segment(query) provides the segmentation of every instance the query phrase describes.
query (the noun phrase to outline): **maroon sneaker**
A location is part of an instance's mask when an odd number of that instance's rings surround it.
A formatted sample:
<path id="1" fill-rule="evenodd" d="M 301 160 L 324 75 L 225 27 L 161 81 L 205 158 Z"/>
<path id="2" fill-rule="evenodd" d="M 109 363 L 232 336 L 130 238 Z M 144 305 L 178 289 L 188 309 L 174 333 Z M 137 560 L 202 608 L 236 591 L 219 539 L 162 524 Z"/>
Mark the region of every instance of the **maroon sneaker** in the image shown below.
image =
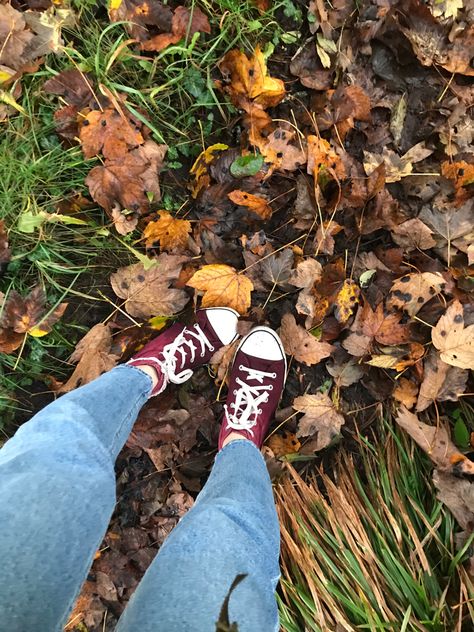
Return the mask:
<path id="1" fill-rule="evenodd" d="M 168 383 L 180 384 L 188 380 L 192 375 L 195 368 L 207 364 L 215 351 L 223 346 L 232 342 L 237 336 L 237 324 L 239 315 L 234 309 L 224 308 L 201 309 L 196 314 L 196 323 L 192 326 L 187 327 L 180 323 L 174 324 L 163 333 L 145 345 L 143 349 L 126 364 L 138 367 L 145 365 L 151 366 L 156 370 L 158 377 L 158 382 L 153 389 L 150 397 L 160 394 L 166 387 Z"/>
<path id="2" fill-rule="evenodd" d="M 232 433 L 237 432 L 260 448 L 263 442 L 281 397 L 286 377 L 286 359 L 282 344 L 277 334 L 268 327 L 260 326 L 255 328 L 241 341 L 235 355 L 230 379 L 229 390 L 220 432 L 218 446 L 220 450 L 226 438 Z"/>

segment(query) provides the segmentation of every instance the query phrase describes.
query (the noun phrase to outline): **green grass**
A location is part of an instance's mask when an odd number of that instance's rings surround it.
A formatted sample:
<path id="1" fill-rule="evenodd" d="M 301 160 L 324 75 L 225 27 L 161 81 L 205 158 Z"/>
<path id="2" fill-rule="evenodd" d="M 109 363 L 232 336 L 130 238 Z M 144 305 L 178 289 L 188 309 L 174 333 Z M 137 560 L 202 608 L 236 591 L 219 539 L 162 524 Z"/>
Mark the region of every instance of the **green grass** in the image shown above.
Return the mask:
<path id="1" fill-rule="evenodd" d="M 361 438 L 356 453 L 342 452 L 337 459 L 333 476 L 304 481 L 296 474 L 276 490 L 282 526 L 282 590 L 280 598 L 282 629 L 286 632 L 318 631 L 345 630 L 440 632 L 468 630 L 474 616 L 473 589 L 462 563 L 468 556 L 472 538 L 460 552 L 455 545 L 456 522 L 449 512 L 436 498 L 430 475 L 432 467 L 427 458 L 405 437 L 386 426 L 374 443 Z"/>
<path id="2" fill-rule="evenodd" d="M 33 384 L 48 380 L 49 375 L 62 380 L 70 370 L 67 360 L 76 342 L 92 324 L 110 313 L 108 278 L 112 271 L 135 260 L 131 247 L 142 251 L 139 232 L 119 238 L 105 214 L 98 207 L 86 211 L 86 224 L 46 222 L 44 213 L 55 213 L 58 203 L 76 193 L 87 195 L 84 179 L 97 160 L 84 160 L 80 146 L 65 150 L 55 132 L 53 114 L 60 105 L 55 97 L 45 94 L 42 88 L 45 81 L 63 69 L 76 67 L 91 74 L 98 91 L 126 96 L 128 109 L 150 128 L 152 138 L 169 146 L 164 176 L 161 181 L 163 197 L 160 207 L 172 210 L 180 208 L 187 198 L 185 188 L 180 193 L 166 172 L 177 168 L 183 181 L 194 157 L 223 134 L 231 133 L 230 122 L 237 112 L 214 88 L 218 61 L 233 47 L 251 52 L 257 43 L 269 47 L 277 45 L 283 33 L 274 16 L 277 11 L 298 16 L 297 7 L 289 0 L 275 3 L 267 14 L 261 16 L 251 1 L 224 0 L 193 3 L 209 16 L 213 33 L 204 38 L 200 35 L 170 47 L 158 54 L 142 53 L 132 44 L 127 44 L 128 34 L 123 23 L 111 24 L 101 2 L 73 2 L 77 13 L 76 26 L 63 31 L 65 50 L 61 56 L 49 55 L 38 71 L 21 78 L 22 94 L 17 101 L 27 114 L 15 113 L 3 126 L 0 141 L 0 215 L 8 229 L 13 258 L 0 282 L 0 290 L 7 296 L 14 289 L 24 295 L 38 283 L 45 288 L 50 306 L 67 300 L 72 305 L 52 333 L 41 339 L 28 338 L 24 347 L 10 356 L 3 356 L 0 368 L 0 416 L 4 422 L 19 414 L 23 419 L 30 406 L 26 400 Z"/>

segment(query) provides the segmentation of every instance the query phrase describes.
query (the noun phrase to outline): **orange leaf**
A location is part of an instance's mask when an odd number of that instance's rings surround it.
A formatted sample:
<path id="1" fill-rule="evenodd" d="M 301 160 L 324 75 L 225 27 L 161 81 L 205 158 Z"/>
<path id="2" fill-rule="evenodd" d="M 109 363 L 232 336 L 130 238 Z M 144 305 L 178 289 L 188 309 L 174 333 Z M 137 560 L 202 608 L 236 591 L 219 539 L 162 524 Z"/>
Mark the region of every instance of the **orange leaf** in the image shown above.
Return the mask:
<path id="1" fill-rule="evenodd" d="M 221 264 L 214 264 L 205 266 L 196 272 L 188 282 L 187 285 L 203 292 L 202 307 L 212 307 L 225 306 L 233 308 L 241 314 L 245 314 L 249 307 L 251 302 L 251 293 L 253 289 L 253 284 L 245 275 L 236 271 L 233 267 Z"/>
<path id="2" fill-rule="evenodd" d="M 264 198 L 239 190 L 234 190 L 228 194 L 228 198 L 234 203 L 247 208 L 257 214 L 263 219 L 269 219 L 272 214 L 272 210 L 268 203 Z"/>
<path id="3" fill-rule="evenodd" d="M 188 237 L 191 230 L 191 223 L 187 220 L 177 219 L 173 217 L 166 211 L 160 211 L 159 214 L 160 219 L 149 223 L 146 227 L 144 233 L 146 240 L 146 248 L 151 247 L 155 242 L 159 241 L 161 249 L 168 251 L 175 249 L 185 249 L 188 243 Z"/>

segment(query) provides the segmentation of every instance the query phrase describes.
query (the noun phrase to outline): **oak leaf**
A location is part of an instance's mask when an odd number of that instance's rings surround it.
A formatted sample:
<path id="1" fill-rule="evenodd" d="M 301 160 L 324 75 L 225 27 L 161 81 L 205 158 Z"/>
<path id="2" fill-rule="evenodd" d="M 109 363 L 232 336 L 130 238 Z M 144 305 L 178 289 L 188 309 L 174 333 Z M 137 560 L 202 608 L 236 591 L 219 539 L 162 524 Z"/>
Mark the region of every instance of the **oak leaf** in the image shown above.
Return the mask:
<path id="1" fill-rule="evenodd" d="M 433 344 L 440 352 L 441 359 L 447 364 L 464 369 L 472 369 L 474 366 L 474 323 L 464 328 L 463 306 L 457 299 L 448 308 L 445 314 L 441 317 L 436 325 L 431 331 Z"/>
<path id="2" fill-rule="evenodd" d="M 298 324 L 292 314 L 287 313 L 282 318 L 280 332 L 280 336 L 286 353 L 294 357 L 298 361 L 310 366 L 318 363 L 323 359 L 329 356 L 334 348 L 329 343 L 319 341 L 306 330 Z"/>
<path id="3" fill-rule="evenodd" d="M 323 449 L 339 434 L 341 426 L 345 423 L 343 415 L 337 411 L 332 401 L 327 394 L 321 393 L 315 394 L 308 394 L 295 398 L 292 405 L 295 410 L 305 414 L 298 424 L 298 428 L 296 434 L 297 438 L 311 436 L 317 434 L 317 440 L 314 449 L 316 451 Z"/>
<path id="4" fill-rule="evenodd" d="M 185 257 L 163 253 L 156 259 L 156 265 L 146 271 L 142 263 L 138 263 L 120 268 L 111 275 L 110 281 L 115 294 L 125 301 L 124 307 L 131 316 L 145 319 L 154 316 L 171 316 L 182 310 L 189 298 L 185 291 L 170 287 L 179 276 L 183 263 L 187 261 Z"/>
<path id="5" fill-rule="evenodd" d="M 387 302 L 387 307 L 406 311 L 411 317 L 415 316 L 424 304 L 440 293 L 444 286 L 445 282 L 443 277 L 440 273 L 422 272 L 424 273 L 417 272 L 405 275 L 395 281 L 390 290 L 390 296 Z"/>
<path id="6" fill-rule="evenodd" d="M 78 343 L 73 353 L 70 358 L 70 362 L 77 363 L 75 370 L 66 383 L 59 388 L 59 392 L 68 392 L 95 379 L 105 372 L 111 369 L 118 363 L 119 357 L 111 353 L 112 337 L 110 326 L 107 324 L 99 323 L 93 327 Z"/>
<path id="7" fill-rule="evenodd" d="M 125 115 L 114 108 L 110 107 L 102 111 L 94 110 L 88 113 L 83 122 L 80 131 L 80 139 L 85 158 L 91 158 L 102 152 L 105 158 L 112 159 L 120 159 L 130 150 L 144 143 L 144 139 L 140 131 L 140 127 L 135 122 L 131 122 Z"/>
<path id="8" fill-rule="evenodd" d="M 474 474 L 474 463 L 459 452 L 455 445 L 451 442 L 449 434 L 445 427 L 441 426 L 431 426 L 421 422 L 417 416 L 409 411 L 402 405 L 395 420 L 428 455 L 440 470 L 445 472 L 456 473 Z"/>
<path id="9" fill-rule="evenodd" d="M 226 306 L 234 309 L 241 314 L 245 314 L 250 306 L 251 300 L 251 293 L 254 288 L 252 282 L 242 273 L 238 273 L 233 267 L 222 264 L 213 264 L 211 265 L 206 265 L 196 272 L 187 283 L 187 285 L 197 290 L 204 292 L 202 303 L 202 307 L 213 307 Z"/>
<path id="10" fill-rule="evenodd" d="M 189 234 L 191 231 L 191 223 L 187 220 L 174 218 L 171 214 L 166 211 L 159 211 L 159 220 L 151 222 L 147 225 L 144 231 L 144 236 L 146 240 L 146 248 L 151 247 L 155 242 L 159 242 L 161 249 L 168 251 L 185 249 L 188 244 L 189 238 Z"/>
<path id="11" fill-rule="evenodd" d="M 228 198 L 237 205 L 243 206 L 257 215 L 262 219 L 269 219 L 272 214 L 272 210 L 266 199 L 260 196 L 254 195 L 238 189 L 228 193 Z"/>

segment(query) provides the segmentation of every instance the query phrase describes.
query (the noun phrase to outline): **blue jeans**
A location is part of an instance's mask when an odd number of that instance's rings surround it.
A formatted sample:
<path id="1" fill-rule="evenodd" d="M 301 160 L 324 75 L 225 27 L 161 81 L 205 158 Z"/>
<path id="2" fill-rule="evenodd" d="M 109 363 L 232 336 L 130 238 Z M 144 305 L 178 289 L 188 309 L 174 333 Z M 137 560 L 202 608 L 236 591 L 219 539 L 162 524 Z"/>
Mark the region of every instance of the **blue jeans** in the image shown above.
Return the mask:
<path id="1" fill-rule="evenodd" d="M 105 534 L 116 501 L 114 464 L 150 391 L 151 379 L 135 367 L 119 366 L 93 382 L 61 397 L 21 427 L 0 451 L 0 630 L 7 632 L 54 632 L 62 630 L 91 566 L 93 558 Z M 278 616 L 274 593 L 279 577 L 279 530 L 269 477 L 260 451 L 249 441 L 241 440 L 229 444 L 219 452 L 209 479 L 192 508 L 183 518 L 165 542 L 146 573 L 118 623 L 118 632 L 215 632 L 221 606 L 235 577 L 243 573 L 248 575 L 232 593 L 229 606 L 230 622 L 237 621 L 239 632 L 272 632 L 278 630 Z"/>

